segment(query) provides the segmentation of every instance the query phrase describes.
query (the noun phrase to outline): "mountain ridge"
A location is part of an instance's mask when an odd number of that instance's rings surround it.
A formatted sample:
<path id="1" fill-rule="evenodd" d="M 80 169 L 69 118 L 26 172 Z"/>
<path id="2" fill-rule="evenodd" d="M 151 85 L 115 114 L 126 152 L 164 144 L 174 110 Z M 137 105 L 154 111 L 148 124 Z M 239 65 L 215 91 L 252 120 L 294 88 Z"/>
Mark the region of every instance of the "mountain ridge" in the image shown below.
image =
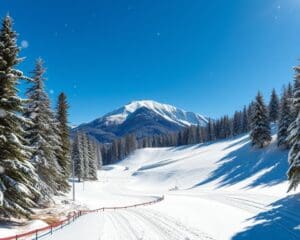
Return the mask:
<path id="1" fill-rule="evenodd" d="M 100 142 L 111 142 L 116 138 L 125 136 L 127 134 L 134 133 L 138 138 L 169 133 L 178 131 L 185 127 L 193 125 L 197 125 L 206 126 L 208 119 L 202 115 L 192 112 L 184 110 L 168 104 L 164 104 L 151 100 L 140 100 L 138 101 L 133 101 L 102 116 L 88 123 L 82 124 L 71 130 L 74 131 L 84 131 L 95 138 Z"/>

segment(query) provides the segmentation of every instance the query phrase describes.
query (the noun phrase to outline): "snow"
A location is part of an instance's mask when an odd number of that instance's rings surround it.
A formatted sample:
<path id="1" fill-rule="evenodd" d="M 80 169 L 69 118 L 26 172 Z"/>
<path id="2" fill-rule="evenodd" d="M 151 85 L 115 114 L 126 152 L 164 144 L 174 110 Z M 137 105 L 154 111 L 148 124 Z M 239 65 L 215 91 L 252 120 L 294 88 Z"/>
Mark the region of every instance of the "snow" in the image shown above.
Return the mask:
<path id="1" fill-rule="evenodd" d="M 197 124 L 204 125 L 207 123 L 207 119 L 204 116 L 190 112 L 187 112 L 183 110 L 167 104 L 158 103 L 158 102 L 150 100 L 143 100 L 139 101 L 134 101 L 112 112 L 107 114 L 103 117 L 106 121 L 106 125 L 115 124 L 120 124 L 124 122 L 130 114 L 141 108 L 146 108 L 158 114 L 167 120 L 178 124 L 182 126 L 199 125 Z"/>
<path id="2" fill-rule="evenodd" d="M 3 118 L 6 116 L 7 112 L 3 109 L 0 108 L 0 117 Z"/>
<path id="3" fill-rule="evenodd" d="M 10 224 L 5 224 L 1 223 L 0 228 L 0 237 L 7 237 L 14 236 L 22 232 L 25 232 L 33 230 L 47 226 L 48 225 L 44 222 L 40 220 L 32 220 L 34 221 L 29 221 L 29 223 L 25 226 L 24 227 L 22 223 L 17 223 L 13 224 L 13 228 Z"/>
<path id="4" fill-rule="evenodd" d="M 128 158 L 118 164 L 106 166 L 98 173 L 99 181 L 94 182 L 76 183 L 76 202 L 91 209 L 114 206 L 122 206 L 151 201 L 163 195 L 166 199 L 153 205 L 120 210 L 107 210 L 102 212 L 85 215 L 61 230 L 56 231 L 52 236 L 46 236 L 41 239 L 62 240 L 90 239 L 88 240 L 140 239 L 159 240 L 164 239 L 181 240 L 194 239 L 243 240 L 264 239 L 281 240 L 286 239 L 293 240 L 300 239 L 300 194 L 286 194 L 288 186 L 285 173 L 288 167 L 287 158 L 288 152 L 279 150 L 276 146 L 276 139 L 274 135 L 271 145 L 264 149 L 255 149 L 251 148 L 248 134 L 231 139 L 205 144 L 168 148 L 139 149 Z"/>

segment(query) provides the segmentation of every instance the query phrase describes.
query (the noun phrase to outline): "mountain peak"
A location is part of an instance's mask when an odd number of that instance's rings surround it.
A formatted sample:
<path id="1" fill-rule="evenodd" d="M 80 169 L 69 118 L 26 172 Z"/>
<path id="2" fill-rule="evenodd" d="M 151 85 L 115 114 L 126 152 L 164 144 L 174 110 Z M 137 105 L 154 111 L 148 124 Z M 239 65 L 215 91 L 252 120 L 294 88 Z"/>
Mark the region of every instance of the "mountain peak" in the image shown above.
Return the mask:
<path id="1" fill-rule="evenodd" d="M 140 100 L 138 101 L 133 101 L 89 123 L 81 125 L 72 131 L 80 129 L 85 131 L 97 139 L 101 142 L 110 142 L 116 138 L 124 136 L 130 133 L 135 133 L 138 138 L 162 134 L 165 134 L 178 131 L 185 127 L 192 125 L 199 125 L 204 126 L 208 122 L 207 118 L 199 114 L 183 110 L 171 105 L 161 103 L 151 100 Z"/>
<path id="2" fill-rule="evenodd" d="M 126 120 L 128 116 L 136 111 L 141 108 L 146 108 L 154 112 L 169 121 L 176 123 L 181 126 L 200 125 L 204 125 L 207 123 L 207 119 L 203 116 L 192 112 L 188 112 L 184 110 L 177 108 L 174 106 L 167 104 L 160 103 L 156 101 L 152 100 L 140 100 L 136 101 L 133 101 L 120 108 L 117 109 L 105 115 L 103 118 L 105 118 L 108 124 L 121 124 Z"/>

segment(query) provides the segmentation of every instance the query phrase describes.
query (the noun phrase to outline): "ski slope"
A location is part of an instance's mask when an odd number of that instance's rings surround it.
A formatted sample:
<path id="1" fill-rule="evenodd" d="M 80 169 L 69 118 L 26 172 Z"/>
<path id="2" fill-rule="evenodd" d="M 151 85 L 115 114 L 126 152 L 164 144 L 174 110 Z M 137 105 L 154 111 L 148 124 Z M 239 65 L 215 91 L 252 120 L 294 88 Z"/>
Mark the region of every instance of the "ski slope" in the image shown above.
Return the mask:
<path id="1" fill-rule="evenodd" d="M 277 149 L 274 135 L 271 145 L 267 148 L 262 150 L 255 150 L 250 147 L 248 134 L 233 139 L 204 144 L 172 148 L 144 149 L 138 150 L 128 158 L 118 164 L 107 166 L 99 172 L 99 182 L 76 183 L 77 202 L 91 209 L 100 207 L 123 206 L 150 201 L 164 195 L 166 200 L 153 205 L 121 210 L 112 210 L 86 215 L 70 225 L 42 239 L 63 240 L 87 239 L 91 240 L 122 239 L 126 240 L 137 239 L 172 239 L 212 239 L 229 240 L 251 239 L 293 240 L 300 239 L 300 195 L 296 193 L 286 195 L 287 185 L 285 172 L 287 171 L 287 152 Z"/>

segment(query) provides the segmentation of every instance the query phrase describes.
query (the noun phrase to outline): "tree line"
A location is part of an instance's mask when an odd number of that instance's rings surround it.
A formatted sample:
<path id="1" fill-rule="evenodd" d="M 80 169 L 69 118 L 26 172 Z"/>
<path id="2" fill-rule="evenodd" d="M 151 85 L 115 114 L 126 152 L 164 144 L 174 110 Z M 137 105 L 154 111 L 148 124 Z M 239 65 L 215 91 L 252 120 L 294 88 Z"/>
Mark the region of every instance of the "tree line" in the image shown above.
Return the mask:
<path id="1" fill-rule="evenodd" d="M 102 160 L 104 165 L 108 164 L 112 164 L 117 162 L 127 157 L 128 156 L 137 149 L 140 148 L 135 134 L 129 134 L 125 136 L 117 139 L 116 139 L 110 144 L 101 145 L 100 149 L 102 149 L 100 151 L 102 155 Z"/>
<path id="2" fill-rule="evenodd" d="M 72 164 L 74 164 L 74 174 L 78 179 L 79 183 L 82 180 L 98 180 L 97 174 L 97 170 L 101 168 L 102 164 L 102 160 L 100 146 L 99 144 L 85 133 L 83 132 L 76 132 L 72 146 L 71 156 L 72 158 Z"/>
<path id="3" fill-rule="evenodd" d="M 45 68 L 43 66 L 43 61 L 38 59 L 31 77 L 27 77 L 16 67 L 24 59 L 19 57 L 20 49 L 17 45 L 17 34 L 13 29 L 13 23 L 10 16 L 7 16 L 3 19 L 0 31 L 0 190 L 3 195 L 3 201 L 0 207 L 0 217 L 29 217 L 32 212 L 32 208 L 40 207 L 48 205 L 52 200 L 53 195 L 57 195 L 69 191 L 68 178 L 70 174 L 70 146 L 68 120 L 68 104 L 64 92 L 59 95 L 55 111 L 52 110 L 50 100 L 45 90 L 44 81 Z M 27 99 L 21 98 L 18 88 L 20 82 L 27 83 L 29 87 L 26 92 Z"/>

